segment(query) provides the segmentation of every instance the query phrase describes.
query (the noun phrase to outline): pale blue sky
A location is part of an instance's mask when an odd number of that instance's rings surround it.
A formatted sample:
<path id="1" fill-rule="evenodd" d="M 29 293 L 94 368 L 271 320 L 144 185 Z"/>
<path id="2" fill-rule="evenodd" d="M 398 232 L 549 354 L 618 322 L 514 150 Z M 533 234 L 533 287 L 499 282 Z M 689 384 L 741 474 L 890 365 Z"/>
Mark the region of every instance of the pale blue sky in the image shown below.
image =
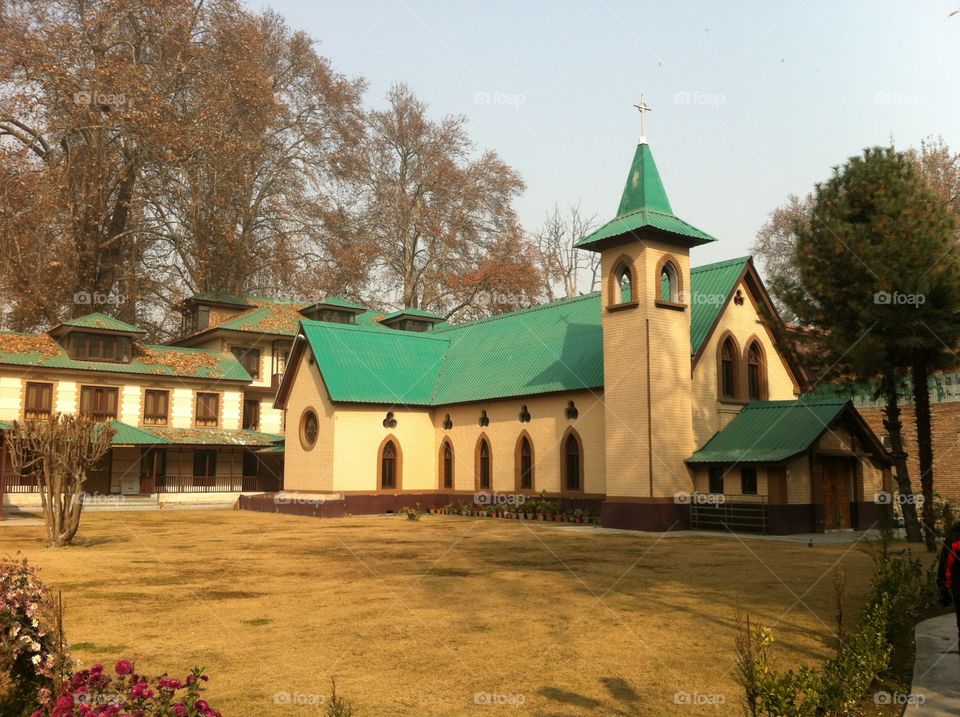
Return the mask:
<path id="1" fill-rule="evenodd" d="M 960 15 L 948 17 L 960 0 L 881 2 L 620 2 L 381 0 L 325 2 L 305 0 L 251 0 L 252 7 L 271 7 L 285 16 L 292 27 L 307 31 L 339 71 L 369 80 L 368 104 L 380 104 L 391 82 L 406 81 L 436 115 L 463 114 L 477 146 L 493 149 L 520 171 L 528 187 L 517 207 L 525 227 L 536 228 L 554 202 L 577 202 L 603 222 L 614 215 L 639 132 L 638 112 L 630 106 L 643 92 L 653 111 L 647 115 L 647 135 L 675 213 L 721 240 L 693 251 L 694 265 L 746 254 L 768 213 L 791 193 L 806 193 L 835 166 L 865 146 L 895 142 L 899 147 L 916 146 L 926 135 L 939 135 L 960 151 Z"/>

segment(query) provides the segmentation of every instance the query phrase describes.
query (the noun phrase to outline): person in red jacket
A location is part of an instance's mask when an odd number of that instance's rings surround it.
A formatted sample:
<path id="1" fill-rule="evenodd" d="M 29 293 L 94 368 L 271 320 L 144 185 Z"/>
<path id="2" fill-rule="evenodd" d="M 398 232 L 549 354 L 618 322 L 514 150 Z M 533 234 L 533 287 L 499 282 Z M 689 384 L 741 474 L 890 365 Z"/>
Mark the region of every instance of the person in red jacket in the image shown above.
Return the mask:
<path id="1" fill-rule="evenodd" d="M 960 522 L 953 525 L 946 534 L 943 547 L 940 554 L 937 577 L 937 582 L 941 596 L 941 603 L 945 608 L 952 601 L 956 612 L 958 628 L 958 638 L 960 638 Z"/>

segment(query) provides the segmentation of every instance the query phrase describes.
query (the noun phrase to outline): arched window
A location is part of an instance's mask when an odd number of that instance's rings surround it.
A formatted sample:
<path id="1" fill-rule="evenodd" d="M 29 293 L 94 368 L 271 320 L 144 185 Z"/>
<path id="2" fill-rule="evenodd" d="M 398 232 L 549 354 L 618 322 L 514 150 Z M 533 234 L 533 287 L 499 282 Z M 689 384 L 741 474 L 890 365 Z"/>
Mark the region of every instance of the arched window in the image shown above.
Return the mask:
<path id="1" fill-rule="evenodd" d="M 440 485 L 441 489 L 452 489 L 454 486 L 454 458 L 452 444 L 446 439 L 441 447 L 440 458 Z"/>
<path id="2" fill-rule="evenodd" d="M 675 266 L 672 261 L 666 261 L 662 266 L 660 272 L 659 297 L 661 301 L 676 303 L 680 303 L 680 298 L 679 293 L 680 289 L 677 271 Z"/>
<path id="3" fill-rule="evenodd" d="M 737 398 L 737 349 L 731 337 L 727 337 L 722 344 L 720 355 L 720 380 L 721 396 L 724 398 L 733 399 Z"/>
<path id="4" fill-rule="evenodd" d="M 525 431 L 518 440 L 516 451 L 516 490 L 533 490 L 534 484 L 534 469 L 533 448 L 532 443 L 528 435 Z"/>
<path id="5" fill-rule="evenodd" d="M 615 303 L 619 304 L 631 302 L 633 299 L 633 287 L 632 274 L 628 266 L 624 264 L 620 264 L 616 270 L 615 275 Z"/>
<path id="6" fill-rule="evenodd" d="M 478 490 L 490 490 L 491 486 L 491 477 L 492 473 L 491 464 L 491 453 L 489 443 L 485 437 L 481 437 L 478 442 L 477 446 L 475 459 L 476 471 L 476 486 Z"/>
<path id="7" fill-rule="evenodd" d="M 382 490 L 394 490 L 400 488 L 402 459 L 398 445 L 393 438 L 387 438 L 381 446 L 379 460 L 379 488 Z"/>
<path id="8" fill-rule="evenodd" d="M 302 447 L 308 450 L 314 446 L 317 440 L 319 433 L 319 423 L 317 413 L 311 408 L 306 408 L 302 414 L 300 424 L 300 438 Z"/>
<path id="9" fill-rule="evenodd" d="M 565 492 L 583 492 L 583 450 L 578 434 L 571 429 L 561 444 L 561 477 L 562 481 L 561 490 Z"/>
<path id="10" fill-rule="evenodd" d="M 754 340 L 749 346 L 747 356 L 747 365 L 748 393 L 750 400 L 761 400 L 766 396 L 765 373 L 765 369 L 762 349 L 758 341 Z"/>

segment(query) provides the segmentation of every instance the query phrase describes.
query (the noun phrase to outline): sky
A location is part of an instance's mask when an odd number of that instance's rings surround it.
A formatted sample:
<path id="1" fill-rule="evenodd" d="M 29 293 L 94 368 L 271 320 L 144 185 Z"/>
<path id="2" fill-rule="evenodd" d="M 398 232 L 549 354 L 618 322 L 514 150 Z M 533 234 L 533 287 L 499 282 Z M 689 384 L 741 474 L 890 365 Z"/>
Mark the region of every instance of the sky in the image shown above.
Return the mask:
<path id="1" fill-rule="evenodd" d="M 915 147 L 927 136 L 939 136 L 960 152 L 960 12 L 960 0 L 716 2 L 662 2 L 473 0 L 247 0 L 253 9 L 271 8 L 284 16 L 293 29 L 307 31 L 338 72 L 368 80 L 367 105 L 381 107 L 390 84 L 403 81 L 428 103 L 432 116 L 463 115 L 477 148 L 493 150 L 522 174 L 527 186 L 516 207 L 525 228 L 536 229 L 554 205 L 578 204 L 601 224 L 614 217 L 639 134 L 639 114 L 633 106 L 642 94 L 652 111 L 646 114 L 645 131 L 675 214 L 720 240 L 692 251 L 694 266 L 747 254 L 769 213 L 792 194 L 805 194 L 847 158 L 868 146 L 894 144 L 900 149 Z"/>

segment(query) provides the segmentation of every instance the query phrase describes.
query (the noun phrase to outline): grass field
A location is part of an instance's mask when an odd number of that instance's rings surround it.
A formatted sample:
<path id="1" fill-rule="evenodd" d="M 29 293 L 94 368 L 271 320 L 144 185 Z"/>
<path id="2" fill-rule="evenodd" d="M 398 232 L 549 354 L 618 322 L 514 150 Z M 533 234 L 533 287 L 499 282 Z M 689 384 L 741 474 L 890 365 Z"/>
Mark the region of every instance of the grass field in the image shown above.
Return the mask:
<path id="1" fill-rule="evenodd" d="M 417 523 L 393 516 L 325 520 L 231 511 L 85 514 L 77 546 L 61 549 L 44 547 L 42 526 L 0 527 L 0 553 L 27 555 L 50 586 L 64 592 L 67 634 L 76 657 L 85 663 L 130 658 L 140 671 L 181 673 L 197 664 L 209 670 L 209 700 L 228 717 L 322 714 L 317 695 L 328 695 L 331 675 L 336 675 L 338 693 L 353 701 L 357 715 L 531 714 L 536 715 L 741 715 L 732 657 L 737 613 L 775 626 L 782 666 L 827 657 L 833 650 L 833 565 L 847 565 L 850 614 L 856 615 L 869 580 L 870 558 L 853 545 L 815 546 L 758 540 L 684 535 L 650 536 L 509 521 L 427 516 Z M 676 705 L 675 693 L 687 693 L 721 705 Z M 507 706 L 476 705 L 477 694 L 497 693 Z"/>

